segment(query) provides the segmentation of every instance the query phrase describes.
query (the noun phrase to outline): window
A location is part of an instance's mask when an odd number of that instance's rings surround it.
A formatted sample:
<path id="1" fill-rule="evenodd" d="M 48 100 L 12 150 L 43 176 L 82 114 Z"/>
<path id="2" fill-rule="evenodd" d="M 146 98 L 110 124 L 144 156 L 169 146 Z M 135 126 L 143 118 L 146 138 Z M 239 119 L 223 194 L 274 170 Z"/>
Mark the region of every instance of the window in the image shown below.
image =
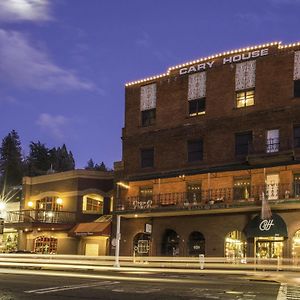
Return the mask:
<path id="1" fill-rule="evenodd" d="M 199 161 L 203 160 L 203 143 L 202 139 L 197 139 L 199 140 L 188 141 L 188 162 L 192 162 Z"/>
<path id="2" fill-rule="evenodd" d="M 149 109 L 151 110 L 146 110 L 141 112 L 142 126 L 149 126 L 154 124 L 155 123 L 156 115 L 156 109 Z"/>
<path id="3" fill-rule="evenodd" d="M 140 102 L 141 120 L 142 126 L 149 126 L 155 123 L 156 115 L 156 84 L 154 83 L 155 84 L 151 84 L 144 86 L 141 87 Z"/>
<path id="4" fill-rule="evenodd" d="M 189 111 L 189 115 L 192 116 L 200 115 L 205 113 L 206 103 L 206 72 L 200 72 L 202 73 L 198 73 L 190 75 L 189 74 L 188 91 Z"/>
<path id="5" fill-rule="evenodd" d="M 190 100 L 189 103 L 189 114 L 190 116 L 194 116 L 198 115 L 205 114 L 206 100 L 205 98 L 201 98 L 201 99 Z"/>
<path id="6" fill-rule="evenodd" d="M 144 168 L 150 167 L 154 167 L 154 149 L 152 148 L 148 149 L 142 149 L 141 152 L 141 167 Z"/>
<path id="7" fill-rule="evenodd" d="M 201 183 L 188 183 L 187 186 L 187 201 L 190 203 L 200 203 L 201 201 Z"/>
<path id="8" fill-rule="evenodd" d="M 250 106 L 254 105 L 254 90 L 247 90 L 249 91 L 245 91 L 237 92 L 236 95 L 236 104 L 237 108 L 247 107 Z"/>
<path id="9" fill-rule="evenodd" d="M 296 197 L 300 197 L 300 174 L 294 174 L 294 196 Z"/>
<path id="10" fill-rule="evenodd" d="M 60 199 L 57 197 L 46 197 L 44 198 L 36 201 L 36 209 L 39 210 L 54 211 L 58 211 L 62 209 L 62 204 L 60 203 L 58 203 L 57 199 Z"/>
<path id="11" fill-rule="evenodd" d="M 39 236 L 41 237 L 37 237 L 34 242 L 34 252 L 44 254 L 56 254 L 57 252 L 57 239 L 53 237 Z"/>
<path id="12" fill-rule="evenodd" d="M 278 152 L 279 150 L 280 143 L 279 138 L 279 129 L 275 129 L 271 130 L 268 130 L 267 133 L 266 147 L 266 151 L 267 153 L 271 153 Z"/>
<path id="13" fill-rule="evenodd" d="M 246 200 L 250 197 L 251 185 L 251 181 L 250 177 L 246 177 L 244 178 L 236 178 L 234 179 L 233 188 L 233 199 L 236 200 Z"/>
<path id="14" fill-rule="evenodd" d="M 300 80 L 295 80 L 294 83 L 294 97 L 300 97 Z"/>
<path id="15" fill-rule="evenodd" d="M 153 188 L 151 187 L 140 187 L 139 196 L 140 201 L 145 202 L 152 201 L 153 193 Z"/>
<path id="16" fill-rule="evenodd" d="M 295 148 L 299 148 L 300 146 L 300 126 L 294 126 L 293 130 L 294 140 L 294 146 Z"/>
<path id="17" fill-rule="evenodd" d="M 82 210 L 83 212 L 94 213 L 103 214 L 103 197 L 99 195 L 86 195 L 84 196 L 83 197 L 83 201 Z"/>
<path id="18" fill-rule="evenodd" d="M 242 133 L 239 133 L 235 134 L 235 155 L 238 156 L 243 156 L 248 155 L 249 151 L 249 147 L 251 146 L 252 142 L 252 132 L 246 132 Z"/>

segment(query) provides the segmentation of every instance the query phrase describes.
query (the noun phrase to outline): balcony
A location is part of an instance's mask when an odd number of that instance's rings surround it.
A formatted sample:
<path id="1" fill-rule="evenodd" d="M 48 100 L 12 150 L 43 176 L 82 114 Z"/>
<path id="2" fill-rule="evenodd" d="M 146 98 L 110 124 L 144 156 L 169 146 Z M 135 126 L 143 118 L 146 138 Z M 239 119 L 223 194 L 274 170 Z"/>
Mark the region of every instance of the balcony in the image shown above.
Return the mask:
<path id="1" fill-rule="evenodd" d="M 7 223 L 15 224 L 18 223 L 31 223 L 52 224 L 72 224 L 76 222 L 76 216 L 75 212 L 59 211 L 34 210 L 21 210 L 19 211 L 10 211 L 6 212 L 5 221 Z"/>
<path id="2" fill-rule="evenodd" d="M 188 192 L 160 194 L 155 194 L 147 198 L 138 196 L 132 197 L 128 197 L 124 199 L 119 199 L 116 211 L 159 211 L 170 210 L 213 209 L 219 209 L 234 208 L 261 205 L 262 197 L 265 197 L 270 204 L 293 203 L 300 203 L 300 184 L 296 184 L 277 184 L 250 186 L 204 190 L 203 191 L 195 193 Z"/>

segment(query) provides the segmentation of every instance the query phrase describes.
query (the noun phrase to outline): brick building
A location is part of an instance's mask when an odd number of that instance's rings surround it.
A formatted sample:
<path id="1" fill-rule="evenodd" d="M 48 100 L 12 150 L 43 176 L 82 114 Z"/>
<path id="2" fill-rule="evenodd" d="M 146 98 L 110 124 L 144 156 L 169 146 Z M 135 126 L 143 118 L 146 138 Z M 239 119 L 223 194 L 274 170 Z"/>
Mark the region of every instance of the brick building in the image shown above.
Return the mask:
<path id="1" fill-rule="evenodd" d="M 224 256 L 229 259 L 249 256 L 278 258 L 290 257 L 296 260 L 300 257 L 300 63 L 300 43 L 288 45 L 272 43 L 222 53 L 169 68 L 166 73 L 126 84 L 125 125 L 123 129 L 123 160 L 118 172 L 117 204 L 115 214 L 121 215 L 121 233 L 120 250 L 122 255 L 168 255 L 191 256 L 202 254 L 210 256 Z M 271 214 L 261 217 L 262 202 L 265 212 L 271 207 Z"/>
<path id="2" fill-rule="evenodd" d="M 7 210 L 5 217 L 5 227 L 10 229 L 14 233 L 13 240 L 15 241 L 17 249 L 32 251 L 36 253 L 51 254 L 71 254 L 94 255 L 106 255 L 109 250 L 112 205 L 113 173 L 109 172 L 88 170 L 74 170 L 40 176 L 23 178 L 23 193 L 19 210 Z"/>

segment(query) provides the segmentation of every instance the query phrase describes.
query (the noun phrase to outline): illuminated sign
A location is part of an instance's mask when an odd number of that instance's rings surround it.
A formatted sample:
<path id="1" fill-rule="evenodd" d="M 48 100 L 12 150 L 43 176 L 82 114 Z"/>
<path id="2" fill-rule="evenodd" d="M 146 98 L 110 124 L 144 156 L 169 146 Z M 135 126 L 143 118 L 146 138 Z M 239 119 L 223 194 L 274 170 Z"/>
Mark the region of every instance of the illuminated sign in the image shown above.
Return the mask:
<path id="1" fill-rule="evenodd" d="M 222 58 L 224 59 L 212 60 L 210 61 L 197 64 L 187 67 L 182 68 L 179 70 L 179 74 L 182 75 L 197 72 L 204 71 L 208 69 L 210 69 L 214 66 L 218 64 L 222 64 L 222 65 L 241 62 L 260 57 L 265 56 L 269 54 L 269 49 L 267 48 L 263 48 L 265 49 L 256 50 L 243 53 L 237 54 L 230 56 Z"/>

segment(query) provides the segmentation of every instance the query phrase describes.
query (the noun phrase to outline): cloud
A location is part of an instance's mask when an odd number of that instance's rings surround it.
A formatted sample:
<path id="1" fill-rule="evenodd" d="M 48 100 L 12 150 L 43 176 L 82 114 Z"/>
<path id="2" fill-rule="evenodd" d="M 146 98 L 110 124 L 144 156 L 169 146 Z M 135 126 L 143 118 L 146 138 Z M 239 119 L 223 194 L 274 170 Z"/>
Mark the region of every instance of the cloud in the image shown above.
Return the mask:
<path id="1" fill-rule="evenodd" d="M 0 29 L 0 81 L 7 82 L 7 81 L 17 87 L 29 88 L 37 90 L 51 90 L 56 91 L 75 90 L 102 91 L 96 88 L 93 83 L 79 78 L 74 71 L 67 70 L 53 63 L 47 54 L 43 51 L 32 46 L 26 36 L 18 32 L 12 31 L 7 31 Z"/>
<path id="2" fill-rule="evenodd" d="M 57 139 L 62 140 L 64 137 L 63 129 L 68 122 L 69 120 L 65 117 L 61 115 L 51 115 L 47 113 L 44 113 L 40 114 L 36 123 L 43 131 L 50 133 L 53 137 Z"/>
<path id="3" fill-rule="evenodd" d="M 19 21 L 47 21 L 52 19 L 50 12 L 50 5 L 48 0 L 0 0 L 0 21 L 10 22 Z"/>

